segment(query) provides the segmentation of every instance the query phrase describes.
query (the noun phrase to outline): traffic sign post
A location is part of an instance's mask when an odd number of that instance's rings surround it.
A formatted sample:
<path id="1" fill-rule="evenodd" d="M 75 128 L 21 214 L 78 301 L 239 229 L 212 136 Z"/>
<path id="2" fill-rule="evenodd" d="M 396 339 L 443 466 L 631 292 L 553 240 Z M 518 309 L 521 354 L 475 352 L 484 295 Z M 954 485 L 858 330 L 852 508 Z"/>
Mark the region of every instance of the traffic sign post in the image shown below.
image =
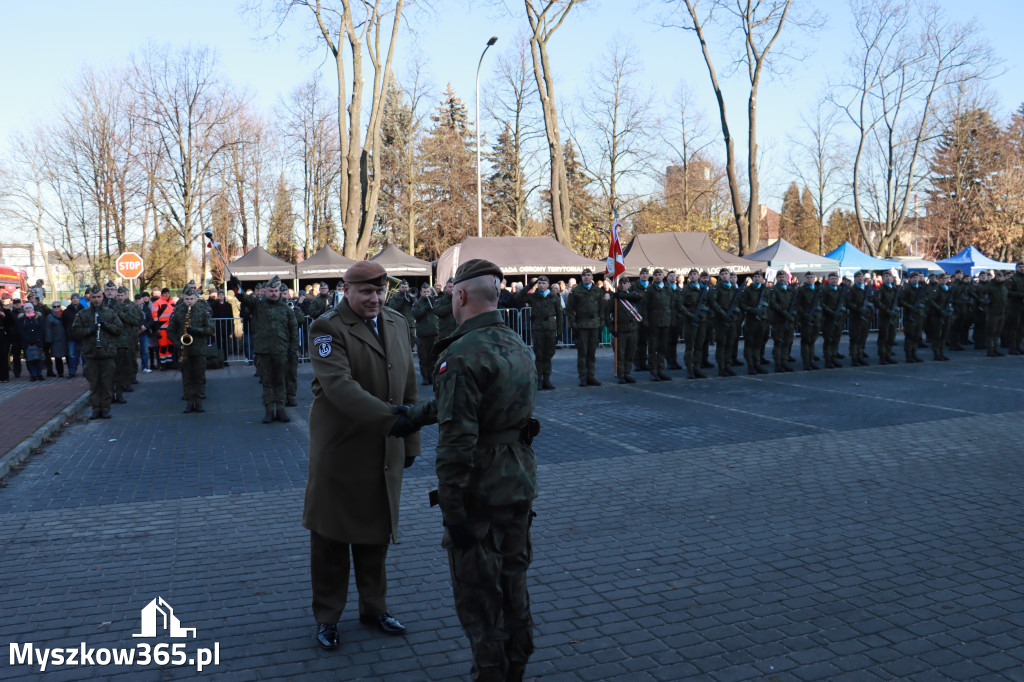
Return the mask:
<path id="1" fill-rule="evenodd" d="M 124 279 L 133 280 L 138 278 L 144 271 L 144 261 L 139 255 L 133 252 L 127 252 L 120 255 L 116 261 L 116 269 L 119 275 Z"/>

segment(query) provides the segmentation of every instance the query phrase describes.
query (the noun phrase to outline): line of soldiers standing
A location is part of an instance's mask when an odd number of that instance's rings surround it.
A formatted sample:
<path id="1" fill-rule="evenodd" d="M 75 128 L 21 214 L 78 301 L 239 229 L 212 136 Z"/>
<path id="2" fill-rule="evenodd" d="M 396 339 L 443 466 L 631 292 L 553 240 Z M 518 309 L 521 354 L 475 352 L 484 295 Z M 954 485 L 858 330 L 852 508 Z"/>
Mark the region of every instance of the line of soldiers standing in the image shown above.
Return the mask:
<path id="1" fill-rule="evenodd" d="M 877 290 L 862 271 L 843 283 L 835 272 L 822 284 L 813 273 L 805 273 L 802 285 L 790 284 L 788 272 L 779 272 L 770 287 L 760 271 L 739 287 L 736 274 L 722 268 L 713 287 L 708 272 L 689 271 L 685 285 L 677 282 L 675 273 L 642 270 L 635 288 L 627 277 L 619 277 L 616 291 L 610 295 L 593 283 L 593 273 L 584 269 L 581 282 L 567 297 L 565 309 L 577 343 L 579 386 L 600 385 L 594 374 L 594 354 L 602 326 L 607 326 L 616 338 L 616 373 L 619 383 L 634 383 L 633 369 L 649 370 L 652 382 L 672 380 L 665 369 L 683 369 L 677 359 L 677 343 L 681 334 L 685 342 L 684 363 L 688 379 L 706 378 L 701 370 L 717 366 L 719 376 L 736 376 L 735 367 L 746 365 L 750 374 L 767 373 L 765 351 L 769 336 L 773 341 L 774 371 L 793 372 L 791 350 L 799 329 L 801 361 L 805 370 L 819 369 L 815 346 L 820 334 L 825 368 L 842 367 L 838 344 L 848 320 L 851 363 L 855 366 L 867 365 L 867 335 L 876 314 L 879 324 L 877 352 L 879 364 L 896 364 L 892 349 L 901 316 L 905 329 L 905 362 L 921 362 L 922 332 L 927 334 L 934 360 L 947 361 L 946 349 L 961 350 L 973 325 L 975 348 L 988 350 L 989 357 L 1001 357 L 1000 346 L 1008 348 L 1011 355 L 1024 354 L 1024 263 L 1018 263 L 1015 272 L 980 273 L 977 283 L 961 273 L 933 275 L 927 284 L 915 273 L 900 287 L 889 272 Z M 738 342 L 742 331 L 744 342 L 744 361 L 738 358 Z M 709 346 L 715 343 L 715 365 L 709 361 Z"/>

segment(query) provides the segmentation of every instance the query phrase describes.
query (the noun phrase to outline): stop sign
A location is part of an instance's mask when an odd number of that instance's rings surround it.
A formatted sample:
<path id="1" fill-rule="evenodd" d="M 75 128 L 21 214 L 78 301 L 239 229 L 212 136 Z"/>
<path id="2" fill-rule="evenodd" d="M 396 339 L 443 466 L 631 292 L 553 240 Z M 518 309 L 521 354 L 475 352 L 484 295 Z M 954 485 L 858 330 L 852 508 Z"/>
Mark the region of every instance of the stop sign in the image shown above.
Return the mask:
<path id="1" fill-rule="evenodd" d="M 142 258 L 137 254 L 133 252 L 127 252 L 120 255 L 116 261 L 116 269 L 119 275 L 126 279 L 135 279 L 139 277 L 144 270 L 144 263 Z"/>

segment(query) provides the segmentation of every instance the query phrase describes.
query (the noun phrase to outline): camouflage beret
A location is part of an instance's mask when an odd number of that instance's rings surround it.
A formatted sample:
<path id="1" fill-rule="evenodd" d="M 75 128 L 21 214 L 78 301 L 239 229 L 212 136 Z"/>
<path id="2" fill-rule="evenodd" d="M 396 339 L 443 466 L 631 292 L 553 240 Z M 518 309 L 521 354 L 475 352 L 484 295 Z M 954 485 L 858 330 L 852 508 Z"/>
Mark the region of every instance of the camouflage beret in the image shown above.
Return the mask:
<path id="1" fill-rule="evenodd" d="M 495 264 L 484 259 L 472 259 L 462 264 L 457 270 L 452 283 L 456 284 L 477 277 L 486 275 L 490 275 L 501 279 L 503 276 L 501 269 Z"/>
<path id="2" fill-rule="evenodd" d="M 387 274 L 385 268 L 378 263 L 371 261 L 359 261 L 345 272 L 344 281 L 347 284 L 359 284 L 361 283 L 372 284 L 376 286 L 386 286 L 387 282 Z"/>

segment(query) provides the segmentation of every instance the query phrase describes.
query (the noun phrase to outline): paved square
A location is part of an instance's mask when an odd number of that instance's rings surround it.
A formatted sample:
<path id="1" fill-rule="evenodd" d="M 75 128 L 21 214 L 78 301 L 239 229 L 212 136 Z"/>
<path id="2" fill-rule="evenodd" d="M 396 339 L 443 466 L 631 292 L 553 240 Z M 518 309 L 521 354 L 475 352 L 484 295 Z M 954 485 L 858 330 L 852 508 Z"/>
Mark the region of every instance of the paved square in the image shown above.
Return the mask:
<path id="1" fill-rule="evenodd" d="M 609 351 L 599 354 L 600 388 L 576 388 L 574 352 L 569 349 L 555 358 L 557 391 L 540 392 L 537 413 L 544 426 L 536 445 L 541 466 L 531 581 L 537 648 L 527 676 L 547 680 L 1024 680 L 1024 358 L 988 359 L 978 352 L 951 353 L 952 362 L 687 381 L 676 371 L 673 382 L 614 386 Z M 148 374 L 111 421 L 78 422 L 6 480 L 0 491 L 0 627 L 4 646 L 123 648 L 139 645 L 140 610 L 159 595 L 172 605 L 183 627 L 198 629 L 186 649 L 219 645 L 220 664 L 202 672 L 212 679 L 448 680 L 468 678 L 469 650 L 453 609 L 438 512 L 428 506 L 436 428 L 424 430 L 424 456 L 406 472 L 399 543 L 389 553 L 389 609 L 410 628 L 406 638 L 383 638 L 358 625 L 353 608 L 341 621 L 342 649 L 328 654 L 315 647 L 309 606 L 308 535 L 300 525 L 308 443 L 309 367 L 301 369 L 299 405 L 290 424 L 262 425 L 258 386 L 249 367 L 209 371 L 207 414 L 183 415 L 177 373 Z M 197 677 L 193 666 L 50 666 L 43 679 L 184 679 Z M 5 663 L 0 678 L 39 678 L 38 667 Z"/>

